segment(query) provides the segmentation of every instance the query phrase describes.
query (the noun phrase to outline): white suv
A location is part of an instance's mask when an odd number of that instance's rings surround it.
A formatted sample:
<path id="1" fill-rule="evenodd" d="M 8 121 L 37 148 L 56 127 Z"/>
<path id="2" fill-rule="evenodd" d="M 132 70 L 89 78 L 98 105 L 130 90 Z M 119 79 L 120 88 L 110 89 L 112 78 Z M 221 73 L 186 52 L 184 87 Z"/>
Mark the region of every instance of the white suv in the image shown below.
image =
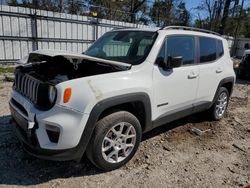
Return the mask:
<path id="1" fill-rule="evenodd" d="M 105 170 L 115 169 L 125 164 L 133 157 L 140 143 L 142 134 L 156 127 L 185 116 L 202 111 L 207 111 L 215 121 L 221 119 L 225 113 L 235 80 L 235 75 L 229 53 L 227 41 L 217 34 L 209 31 L 185 27 L 172 26 L 160 29 L 121 29 L 108 32 L 99 39 L 83 54 L 77 54 L 60 51 L 45 50 L 35 51 L 29 54 L 28 58 L 19 61 L 24 63 L 16 68 L 14 85 L 10 103 L 10 108 L 17 136 L 21 141 L 25 150 L 33 155 L 50 160 L 73 160 L 80 161 L 85 151 L 89 159 L 99 168 Z"/>

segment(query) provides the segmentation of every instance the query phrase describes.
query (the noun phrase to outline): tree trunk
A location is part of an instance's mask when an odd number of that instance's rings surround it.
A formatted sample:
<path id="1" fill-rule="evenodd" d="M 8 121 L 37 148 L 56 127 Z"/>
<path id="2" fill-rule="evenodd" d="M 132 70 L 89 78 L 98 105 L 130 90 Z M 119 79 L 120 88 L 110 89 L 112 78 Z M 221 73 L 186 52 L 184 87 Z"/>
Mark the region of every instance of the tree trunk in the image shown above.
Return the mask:
<path id="1" fill-rule="evenodd" d="M 131 4 L 130 15 L 130 22 L 135 23 L 135 0 L 131 0 Z"/>
<path id="2" fill-rule="evenodd" d="M 59 0 L 59 11 L 62 12 L 63 12 L 63 11 L 64 7 L 63 9 L 64 4 L 63 6 L 63 0 Z"/>
<path id="3" fill-rule="evenodd" d="M 226 0 L 225 3 L 223 14 L 223 16 L 221 22 L 220 33 L 223 34 L 224 34 L 225 24 L 226 26 L 226 21 L 228 17 L 229 11 L 231 0 Z"/>
<path id="4" fill-rule="evenodd" d="M 234 5 L 232 15 L 233 18 L 235 14 L 235 10 L 239 3 L 239 0 L 234 0 Z"/>

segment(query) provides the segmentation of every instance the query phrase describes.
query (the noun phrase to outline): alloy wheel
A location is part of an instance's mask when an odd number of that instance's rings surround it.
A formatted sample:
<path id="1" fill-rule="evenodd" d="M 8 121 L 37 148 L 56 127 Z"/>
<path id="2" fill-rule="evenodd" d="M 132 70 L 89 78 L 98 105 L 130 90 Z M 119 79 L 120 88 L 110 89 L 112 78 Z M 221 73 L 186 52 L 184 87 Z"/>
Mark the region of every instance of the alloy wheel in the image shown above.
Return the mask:
<path id="1" fill-rule="evenodd" d="M 102 155 L 105 160 L 110 163 L 118 163 L 122 161 L 128 157 L 133 150 L 134 147 L 136 142 L 136 131 L 134 127 L 129 123 L 125 122 L 120 122 L 112 127 L 107 133 L 104 138 L 102 144 Z"/>

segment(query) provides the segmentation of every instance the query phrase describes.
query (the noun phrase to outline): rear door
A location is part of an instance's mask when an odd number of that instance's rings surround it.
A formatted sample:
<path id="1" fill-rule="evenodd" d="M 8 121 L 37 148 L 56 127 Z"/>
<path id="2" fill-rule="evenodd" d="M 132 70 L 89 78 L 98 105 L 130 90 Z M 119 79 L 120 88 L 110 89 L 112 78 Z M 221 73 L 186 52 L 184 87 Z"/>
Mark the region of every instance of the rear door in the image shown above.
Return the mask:
<path id="1" fill-rule="evenodd" d="M 224 56 L 223 45 L 222 41 L 218 39 L 206 37 L 199 37 L 198 47 L 199 55 L 198 64 L 200 72 L 199 79 L 199 84 L 197 94 L 196 104 L 207 103 L 207 104 L 213 100 L 215 93 L 220 82 L 223 79 L 224 63 L 226 60 Z"/>

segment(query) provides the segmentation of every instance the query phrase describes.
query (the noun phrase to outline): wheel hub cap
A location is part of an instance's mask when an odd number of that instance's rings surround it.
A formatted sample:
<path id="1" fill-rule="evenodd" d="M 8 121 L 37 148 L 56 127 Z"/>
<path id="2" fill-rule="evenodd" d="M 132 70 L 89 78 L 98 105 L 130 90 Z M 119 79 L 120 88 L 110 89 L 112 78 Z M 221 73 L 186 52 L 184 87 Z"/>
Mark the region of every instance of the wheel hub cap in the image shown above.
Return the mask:
<path id="1" fill-rule="evenodd" d="M 222 117 L 223 116 L 225 112 L 227 107 L 228 99 L 227 94 L 224 92 L 222 92 L 219 96 L 217 101 L 216 110 L 216 114 L 218 117 Z"/>
<path id="2" fill-rule="evenodd" d="M 121 122 L 113 126 L 106 134 L 102 143 L 102 155 L 105 160 L 110 163 L 118 163 L 122 161 L 128 157 L 132 151 L 135 145 L 136 141 L 136 131 L 134 127 L 129 123 L 125 122 Z"/>

